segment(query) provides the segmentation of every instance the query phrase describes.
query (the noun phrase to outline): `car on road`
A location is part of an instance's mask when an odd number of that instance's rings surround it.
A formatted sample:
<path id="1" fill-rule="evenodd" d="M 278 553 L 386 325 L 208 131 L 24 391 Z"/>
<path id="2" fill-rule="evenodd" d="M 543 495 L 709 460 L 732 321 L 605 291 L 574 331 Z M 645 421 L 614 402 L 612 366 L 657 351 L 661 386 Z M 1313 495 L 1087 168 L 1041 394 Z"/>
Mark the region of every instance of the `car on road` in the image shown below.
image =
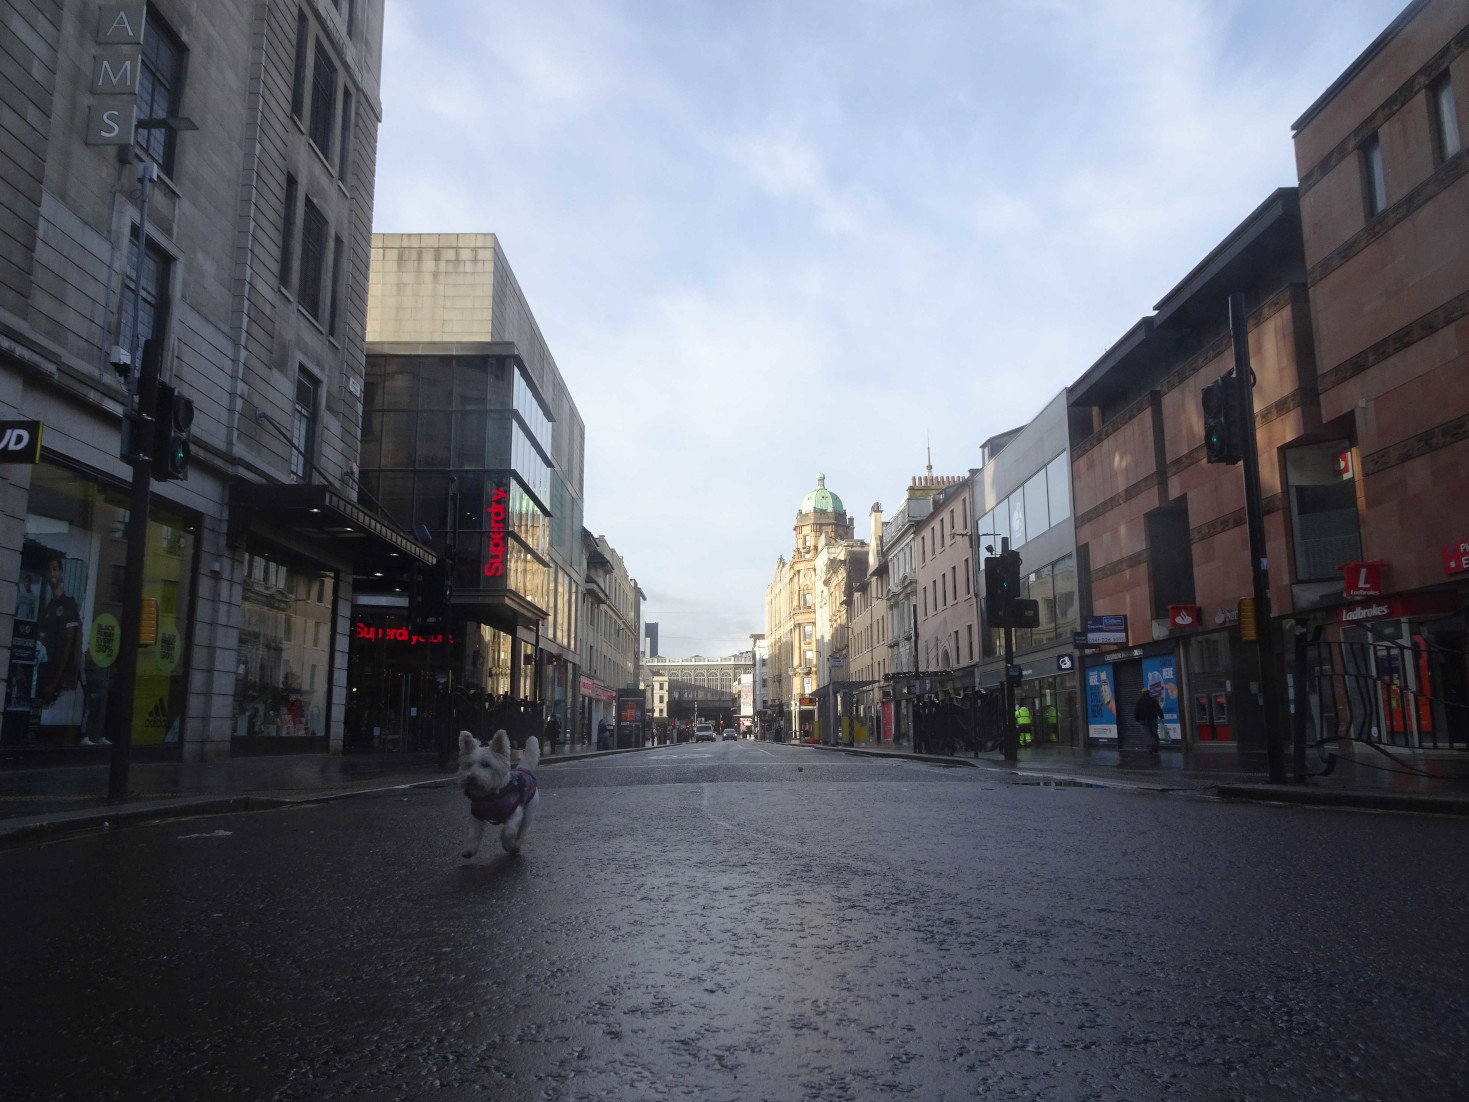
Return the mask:
<path id="1" fill-rule="evenodd" d="M 725 729 L 722 734 L 722 739 L 728 741 L 733 741 L 738 740 L 739 736 L 737 732 L 733 729 Z"/>
<path id="2" fill-rule="evenodd" d="M 712 742 L 716 741 L 713 725 L 705 722 L 695 725 L 694 732 L 694 740 L 697 742 Z"/>

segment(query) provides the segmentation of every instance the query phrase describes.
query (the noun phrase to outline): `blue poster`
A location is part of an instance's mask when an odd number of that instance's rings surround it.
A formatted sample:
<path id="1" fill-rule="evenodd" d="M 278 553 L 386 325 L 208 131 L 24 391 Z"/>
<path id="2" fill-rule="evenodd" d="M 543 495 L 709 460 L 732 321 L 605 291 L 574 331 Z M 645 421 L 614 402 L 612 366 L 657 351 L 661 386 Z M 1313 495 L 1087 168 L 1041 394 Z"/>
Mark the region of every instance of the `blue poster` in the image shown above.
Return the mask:
<path id="1" fill-rule="evenodd" d="M 1167 744 L 1181 741 L 1181 721 L 1179 695 L 1174 657 L 1145 658 L 1142 664 L 1144 683 L 1148 691 L 1159 702 L 1163 715 L 1163 723 L 1159 742 Z"/>
<path id="2" fill-rule="evenodd" d="M 1086 694 L 1089 738 L 1095 741 L 1116 741 L 1118 737 L 1117 710 L 1110 669 L 1103 667 L 1094 667 L 1086 670 Z"/>

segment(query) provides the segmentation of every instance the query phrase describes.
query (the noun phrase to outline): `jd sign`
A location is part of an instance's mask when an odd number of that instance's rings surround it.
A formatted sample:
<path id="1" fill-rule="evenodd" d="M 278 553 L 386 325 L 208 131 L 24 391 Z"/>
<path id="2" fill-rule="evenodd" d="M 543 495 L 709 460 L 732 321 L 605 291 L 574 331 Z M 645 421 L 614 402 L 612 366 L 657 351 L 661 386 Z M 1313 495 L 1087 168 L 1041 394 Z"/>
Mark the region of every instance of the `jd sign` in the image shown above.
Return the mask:
<path id="1" fill-rule="evenodd" d="M 0 421 L 0 463 L 11 464 L 34 464 L 39 461 L 42 430 L 42 423 L 38 421 Z"/>

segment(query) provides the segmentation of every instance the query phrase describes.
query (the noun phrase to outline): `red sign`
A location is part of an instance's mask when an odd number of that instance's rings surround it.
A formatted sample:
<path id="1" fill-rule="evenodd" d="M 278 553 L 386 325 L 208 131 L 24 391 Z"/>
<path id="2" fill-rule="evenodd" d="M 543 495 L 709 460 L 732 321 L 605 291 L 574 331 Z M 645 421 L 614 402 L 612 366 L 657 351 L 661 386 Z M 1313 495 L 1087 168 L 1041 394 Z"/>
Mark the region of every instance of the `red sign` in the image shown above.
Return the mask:
<path id="1" fill-rule="evenodd" d="M 358 621 L 354 623 L 354 638 L 363 641 L 374 641 L 383 640 L 415 646 L 425 644 L 436 644 L 444 641 L 445 637 L 441 634 L 425 635 L 418 634 L 405 627 L 382 627 Z M 448 642 L 453 643 L 452 636 L 448 636 Z"/>
<path id="2" fill-rule="evenodd" d="M 497 484 L 492 491 L 491 502 L 486 511 L 488 515 L 488 556 L 482 572 L 488 577 L 503 577 L 505 572 L 506 533 L 508 513 L 508 490 Z"/>
<path id="3" fill-rule="evenodd" d="M 1174 628 L 1197 628 L 1200 623 L 1200 608 L 1196 605 L 1168 605 L 1170 626 Z"/>
<path id="4" fill-rule="evenodd" d="M 1383 568 L 1388 564 L 1384 561 L 1373 561 L 1369 562 L 1350 562 L 1343 564 L 1341 568 L 1344 576 L 1344 596 L 1348 598 L 1376 597 L 1383 594 Z"/>
<path id="5" fill-rule="evenodd" d="M 1469 540 L 1442 547 L 1442 556 L 1446 573 L 1452 574 L 1457 573 L 1469 572 Z"/>
<path id="6" fill-rule="evenodd" d="M 1336 458 L 1336 466 L 1338 477 L 1344 480 L 1349 479 L 1353 477 L 1353 473 L 1351 457 L 1351 452 L 1348 450 L 1338 454 Z"/>
<path id="7" fill-rule="evenodd" d="M 1389 618 L 1420 617 L 1435 617 L 1451 615 L 1462 607 L 1463 602 L 1459 594 L 1449 590 L 1431 590 L 1422 592 L 1405 594 L 1341 607 L 1337 611 L 1338 622 L 1344 624 Z"/>
<path id="8" fill-rule="evenodd" d="M 615 691 L 602 685 L 586 675 L 581 675 L 579 683 L 580 695 L 590 697 L 607 702 L 615 702 L 616 698 Z"/>

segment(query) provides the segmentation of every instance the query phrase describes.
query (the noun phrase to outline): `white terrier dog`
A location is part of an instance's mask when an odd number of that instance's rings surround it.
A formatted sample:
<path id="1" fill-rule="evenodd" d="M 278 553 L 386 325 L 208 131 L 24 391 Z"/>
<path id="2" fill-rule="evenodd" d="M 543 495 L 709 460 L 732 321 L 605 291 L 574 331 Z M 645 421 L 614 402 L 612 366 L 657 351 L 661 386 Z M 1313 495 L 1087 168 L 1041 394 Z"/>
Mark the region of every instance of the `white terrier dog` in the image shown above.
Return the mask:
<path id="1" fill-rule="evenodd" d="M 501 826 L 500 839 L 505 852 L 517 853 L 530 824 L 533 809 L 538 799 L 533 771 L 539 763 L 539 741 L 534 735 L 528 738 L 518 766 L 512 766 L 510 741 L 505 731 L 501 730 L 494 735 L 489 746 L 484 746 L 468 731 L 461 731 L 458 780 L 470 803 L 470 811 L 474 821 L 473 834 L 462 855 L 466 859 L 474 858 L 480 847 L 486 823 Z"/>

